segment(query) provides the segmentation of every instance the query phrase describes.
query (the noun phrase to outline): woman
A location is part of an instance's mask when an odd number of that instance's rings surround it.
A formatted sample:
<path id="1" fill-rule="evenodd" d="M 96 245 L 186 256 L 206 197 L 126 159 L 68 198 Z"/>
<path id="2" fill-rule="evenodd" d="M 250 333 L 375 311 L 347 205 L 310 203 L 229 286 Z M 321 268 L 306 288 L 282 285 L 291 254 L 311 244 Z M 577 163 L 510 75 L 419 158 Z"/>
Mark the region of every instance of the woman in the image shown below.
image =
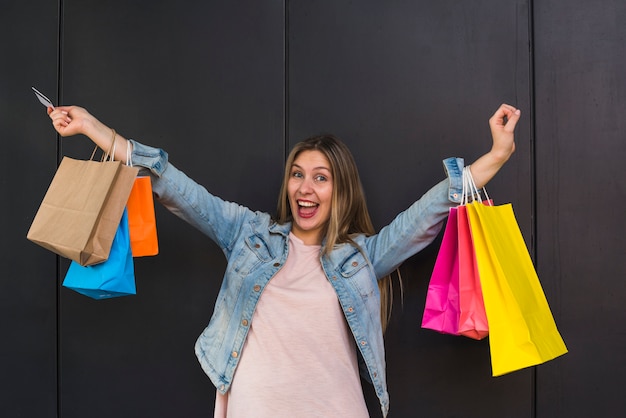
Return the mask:
<path id="1" fill-rule="evenodd" d="M 364 378 L 373 384 L 385 417 L 390 404 L 386 387 L 383 334 L 388 308 L 385 278 L 404 261 L 430 243 L 437 235 L 450 207 L 461 200 L 463 159 L 456 158 L 444 159 L 447 177 L 375 235 L 367 210 L 356 165 L 347 147 L 333 136 L 314 137 L 296 145 L 288 157 L 279 198 L 277 219 L 215 197 L 169 163 L 165 152 L 122 137 L 79 106 L 48 108 L 54 126 L 61 136 L 84 134 L 105 150 L 115 143 L 115 159 L 124 160 L 130 142 L 133 164 L 147 170 L 152 177 L 154 194 L 168 209 L 206 234 L 223 249 L 228 263 L 213 315 L 209 324 L 196 343 L 196 354 L 204 370 L 217 388 L 215 417 L 271 417 L 286 416 L 309 417 L 368 417 L 359 377 L 359 365 Z M 479 189 L 491 179 L 514 152 L 514 128 L 520 117 L 520 111 L 504 103 L 489 120 L 493 142 L 491 150 L 471 165 L 472 175 Z"/>

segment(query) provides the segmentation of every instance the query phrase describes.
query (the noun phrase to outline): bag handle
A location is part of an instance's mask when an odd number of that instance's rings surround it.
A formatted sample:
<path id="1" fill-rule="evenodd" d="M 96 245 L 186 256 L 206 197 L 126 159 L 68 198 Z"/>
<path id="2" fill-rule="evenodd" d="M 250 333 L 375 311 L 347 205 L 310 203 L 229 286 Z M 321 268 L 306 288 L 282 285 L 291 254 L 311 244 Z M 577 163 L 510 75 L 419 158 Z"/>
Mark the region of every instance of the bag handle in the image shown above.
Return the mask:
<path id="1" fill-rule="evenodd" d="M 108 150 L 109 151 L 103 152 L 100 162 L 104 162 L 109 160 L 110 158 L 110 161 L 114 161 L 115 152 L 116 146 L 116 132 L 113 128 L 112 131 L 112 139 L 111 144 Z M 96 145 L 91 155 L 90 160 L 93 160 L 96 153 L 98 149 L 98 145 Z"/>
<path id="2" fill-rule="evenodd" d="M 461 205 L 466 205 L 470 203 L 470 195 L 471 197 L 471 202 L 473 202 L 480 199 L 480 193 L 476 189 L 472 187 L 471 172 L 469 166 L 463 167 L 462 178 L 462 192 Z"/>
<path id="3" fill-rule="evenodd" d="M 131 146 L 130 141 L 127 140 L 127 144 L 126 159 L 126 165 L 131 167 L 133 166 L 132 159 Z"/>
<path id="4" fill-rule="evenodd" d="M 464 167 L 463 171 L 464 187 L 467 180 L 467 187 L 469 187 L 473 202 L 477 200 L 482 203 L 481 198 L 481 194 L 476 185 L 470 170 L 470 166 L 466 166 L 468 167 Z M 485 187 L 483 187 L 482 190 L 484 194 L 489 206 L 493 206 L 493 205 Z"/>
<path id="5" fill-rule="evenodd" d="M 96 145 L 91 155 L 90 160 L 91 161 L 93 161 L 95 155 L 98 149 L 98 146 Z"/>
<path id="6" fill-rule="evenodd" d="M 462 192 L 460 205 L 466 205 L 467 203 L 467 188 L 466 175 L 466 171 L 467 167 L 463 167 L 462 178 Z"/>

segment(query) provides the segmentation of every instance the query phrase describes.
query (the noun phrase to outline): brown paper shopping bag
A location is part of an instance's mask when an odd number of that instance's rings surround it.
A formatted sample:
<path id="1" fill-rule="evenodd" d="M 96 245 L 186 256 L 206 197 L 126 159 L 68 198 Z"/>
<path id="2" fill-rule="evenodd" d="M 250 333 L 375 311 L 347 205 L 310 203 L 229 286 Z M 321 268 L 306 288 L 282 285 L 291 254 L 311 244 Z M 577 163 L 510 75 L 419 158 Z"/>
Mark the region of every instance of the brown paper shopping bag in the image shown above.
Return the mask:
<path id="1" fill-rule="evenodd" d="M 54 177 L 35 217 L 27 235 L 28 239 L 60 255 L 75 261 L 83 266 L 92 265 L 106 260 L 108 255 L 125 206 L 136 176 L 139 169 L 127 166 L 119 161 L 85 161 L 64 157 Z"/>

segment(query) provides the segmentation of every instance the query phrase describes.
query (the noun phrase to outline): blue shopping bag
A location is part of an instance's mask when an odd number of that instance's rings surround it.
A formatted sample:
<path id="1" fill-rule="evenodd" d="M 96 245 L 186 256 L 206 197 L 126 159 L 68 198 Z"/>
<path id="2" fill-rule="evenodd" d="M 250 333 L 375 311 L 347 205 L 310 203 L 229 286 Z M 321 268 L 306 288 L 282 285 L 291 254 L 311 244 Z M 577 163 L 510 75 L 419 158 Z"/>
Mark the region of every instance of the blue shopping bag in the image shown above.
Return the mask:
<path id="1" fill-rule="evenodd" d="M 105 299 L 136 294 L 133 258 L 130 243 L 127 211 L 125 208 L 122 217 L 114 238 L 108 259 L 101 263 L 88 266 L 82 266 L 73 260 L 64 279 L 63 286 L 94 299 Z"/>

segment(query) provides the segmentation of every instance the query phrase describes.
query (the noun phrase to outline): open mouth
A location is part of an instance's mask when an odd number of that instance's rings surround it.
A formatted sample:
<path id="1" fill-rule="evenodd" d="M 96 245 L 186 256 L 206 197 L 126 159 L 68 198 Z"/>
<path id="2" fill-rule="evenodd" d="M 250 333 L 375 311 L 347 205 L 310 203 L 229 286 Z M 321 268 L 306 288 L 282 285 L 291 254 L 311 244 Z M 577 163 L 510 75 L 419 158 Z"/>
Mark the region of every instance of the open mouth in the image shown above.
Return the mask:
<path id="1" fill-rule="evenodd" d="M 314 216 L 317 211 L 319 204 L 310 201 L 298 200 L 298 216 L 305 218 L 309 218 Z"/>

